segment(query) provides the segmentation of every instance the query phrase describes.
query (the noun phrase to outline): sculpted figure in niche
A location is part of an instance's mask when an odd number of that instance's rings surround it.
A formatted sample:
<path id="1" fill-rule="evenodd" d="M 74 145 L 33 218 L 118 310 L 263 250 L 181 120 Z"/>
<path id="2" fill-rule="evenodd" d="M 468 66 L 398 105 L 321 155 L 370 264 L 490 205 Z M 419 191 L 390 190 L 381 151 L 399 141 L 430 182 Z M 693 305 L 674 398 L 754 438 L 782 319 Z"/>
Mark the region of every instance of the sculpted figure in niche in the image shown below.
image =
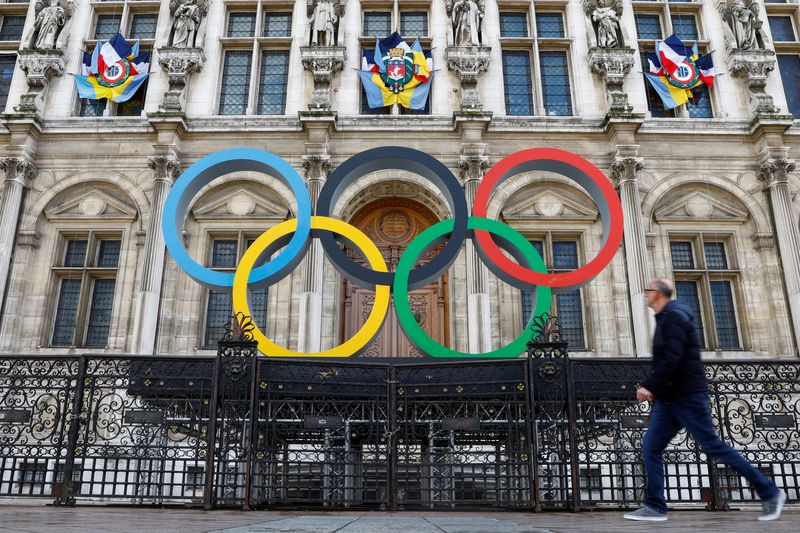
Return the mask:
<path id="1" fill-rule="evenodd" d="M 597 42 L 597 46 L 601 48 L 612 48 L 619 47 L 621 44 L 619 37 L 619 21 L 622 14 L 622 2 L 619 0 L 597 0 L 597 5 L 591 12 L 592 21 L 596 24 Z"/>
<path id="2" fill-rule="evenodd" d="M 735 48 L 743 50 L 752 50 L 760 48 L 759 41 L 759 33 L 762 26 L 762 22 L 758 15 L 758 6 L 756 2 L 752 2 L 746 7 L 743 0 L 734 0 L 731 6 L 729 7 L 723 3 L 718 6 L 723 19 L 726 21 L 732 35 Z"/>
<path id="3" fill-rule="evenodd" d="M 446 6 L 450 15 L 453 28 L 453 38 L 455 46 L 459 46 L 480 45 L 480 30 L 485 8 L 483 0 L 476 2 L 472 0 L 448 0 Z"/>
<path id="4" fill-rule="evenodd" d="M 171 0 L 170 4 L 170 8 L 173 18 L 173 32 L 171 46 L 178 48 L 191 48 L 197 46 L 197 37 L 198 29 L 207 10 L 207 1 L 199 0 Z"/>
<path id="5" fill-rule="evenodd" d="M 312 45 L 332 46 L 336 45 L 336 31 L 338 26 L 339 16 L 339 7 L 335 3 L 328 0 L 317 0 L 314 5 L 310 19 L 311 27 L 311 41 Z M 323 34 L 322 42 L 320 42 L 320 34 Z"/>
<path id="6" fill-rule="evenodd" d="M 57 39 L 61 30 L 66 22 L 68 15 L 64 8 L 60 7 L 58 0 L 50 0 L 49 5 L 42 1 L 39 1 L 35 3 L 36 15 L 34 26 L 33 48 L 43 50 L 51 50 L 56 48 Z"/>

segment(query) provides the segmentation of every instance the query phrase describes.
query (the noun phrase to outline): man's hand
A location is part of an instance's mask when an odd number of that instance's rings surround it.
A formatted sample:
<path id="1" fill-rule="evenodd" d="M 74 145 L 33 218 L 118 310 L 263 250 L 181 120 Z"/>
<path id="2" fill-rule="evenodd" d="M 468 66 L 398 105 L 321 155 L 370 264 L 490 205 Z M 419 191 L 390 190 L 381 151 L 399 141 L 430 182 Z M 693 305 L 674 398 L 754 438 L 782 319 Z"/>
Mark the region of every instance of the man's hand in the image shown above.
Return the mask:
<path id="1" fill-rule="evenodd" d="M 646 401 L 654 401 L 654 395 L 647 389 L 641 386 L 636 392 L 636 399 L 638 403 Z"/>

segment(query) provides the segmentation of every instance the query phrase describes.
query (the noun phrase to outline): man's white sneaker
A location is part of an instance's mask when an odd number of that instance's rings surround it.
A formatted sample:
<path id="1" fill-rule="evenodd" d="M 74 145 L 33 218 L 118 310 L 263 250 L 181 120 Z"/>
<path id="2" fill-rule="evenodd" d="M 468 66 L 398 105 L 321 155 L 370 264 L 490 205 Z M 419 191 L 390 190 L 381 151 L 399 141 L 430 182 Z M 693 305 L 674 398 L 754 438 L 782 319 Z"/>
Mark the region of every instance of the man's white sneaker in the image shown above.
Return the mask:
<path id="1" fill-rule="evenodd" d="M 762 502 L 762 513 L 757 519 L 761 521 L 770 521 L 778 519 L 780 516 L 787 497 L 784 491 L 780 489 L 780 492 L 774 497 L 768 500 Z"/>
<path id="2" fill-rule="evenodd" d="M 635 511 L 622 515 L 626 519 L 640 521 L 667 521 L 667 513 L 661 513 L 647 506 L 643 506 Z"/>

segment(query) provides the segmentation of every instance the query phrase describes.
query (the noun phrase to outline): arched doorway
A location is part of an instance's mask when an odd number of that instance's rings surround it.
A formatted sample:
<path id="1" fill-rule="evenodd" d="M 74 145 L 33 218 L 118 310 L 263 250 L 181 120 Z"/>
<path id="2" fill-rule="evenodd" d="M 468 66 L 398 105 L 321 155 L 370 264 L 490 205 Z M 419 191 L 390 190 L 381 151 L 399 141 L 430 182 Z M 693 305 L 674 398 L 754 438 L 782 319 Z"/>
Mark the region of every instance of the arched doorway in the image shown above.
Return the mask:
<path id="1" fill-rule="evenodd" d="M 384 258 L 390 271 L 394 271 L 401 255 L 411 240 L 424 230 L 439 221 L 432 211 L 422 204 L 411 200 L 398 198 L 388 198 L 372 202 L 361 208 L 350 220 L 350 224 L 360 229 L 376 243 Z M 423 288 L 409 292 L 412 309 L 418 321 L 429 335 L 439 343 L 448 345 L 447 308 L 447 273 Z M 399 325 L 393 308 L 391 306 L 381 331 L 361 356 L 368 357 L 422 357 L 421 353 L 409 342 Z M 347 339 L 362 326 L 372 307 L 375 291 L 359 288 L 345 279 L 343 283 L 342 338 Z M 442 246 L 437 246 L 417 262 L 423 265 L 440 250 Z M 364 262 L 360 255 L 346 248 L 348 255 L 357 261 Z"/>

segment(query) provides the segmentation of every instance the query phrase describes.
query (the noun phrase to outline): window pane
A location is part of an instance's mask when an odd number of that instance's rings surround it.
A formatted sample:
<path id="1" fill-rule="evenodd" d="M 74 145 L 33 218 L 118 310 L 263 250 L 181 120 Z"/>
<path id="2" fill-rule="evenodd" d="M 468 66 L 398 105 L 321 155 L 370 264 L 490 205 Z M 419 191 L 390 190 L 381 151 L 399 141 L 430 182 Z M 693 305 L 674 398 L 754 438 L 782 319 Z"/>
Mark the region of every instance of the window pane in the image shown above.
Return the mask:
<path id="1" fill-rule="evenodd" d="M 218 340 L 223 337 L 225 330 L 225 325 L 229 319 L 231 314 L 231 294 L 226 292 L 221 292 L 209 291 L 204 346 L 216 346 Z"/>
<path id="2" fill-rule="evenodd" d="M 287 37 L 291 35 L 291 22 L 292 18 L 290 12 L 268 12 L 265 17 L 264 28 L 264 37 Z"/>
<path id="3" fill-rule="evenodd" d="M 574 269 L 578 268 L 578 262 L 577 243 L 574 241 L 553 241 L 553 251 L 554 257 L 553 264 L 555 269 Z"/>
<path id="4" fill-rule="evenodd" d="M 709 269 L 713 269 L 724 270 L 728 268 L 724 243 L 718 242 L 706 242 L 704 245 L 706 261 L 706 267 Z"/>
<path id="5" fill-rule="evenodd" d="M 289 51 L 271 51 L 262 51 L 259 89 L 258 114 L 284 114 L 285 110 L 286 92 L 288 75 L 289 57 Z"/>
<path id="6" fill-rule="evenodd" d="M 79 116 L 86 117 L 102 117 L 106 108 L 107 100 L 105 99 L 96 100 L 86 99 L 81 99 L 79 111 Z"/>
<path id="7" fill-rule="evenodd" d="M 235 12 L 229 14 L 227 33 L 227 37 L 253 37 L 255 33 L 255 23 L 256 17 L 255 13 L 249 13 Z"/>
<path id="8" fill-rule="evenodd" d="M 248 300 L 250 307 L 251 317 L 254 322 L 260 329 L 265 330 L 266 326 L 267 308 L 268 288 L 252 291 L 248 289 Z"/>
<path id="9" fill-rule="evenodd" d="M 679 281 L 675 283 L 676 297 L 686 304 L 691 310 L 694 317 L 694 324 L 696 332 L 698 336 L 700 348 L 705 348 L 705 344 L 703 328 L 697 287 L 697 283 L 693 281 Z"/>
<path id="10" fill-rule="evenodd" d="M 673 269 L 694 269 L 694 262 L 692 250 L 692 242 L 671 242 L 670 244 Z"/>
<path id="11" fill-rule="evenodd" d="M 636 14 L 635 17 L 638 39 L 651 39 L 655 40 L 663 38 L 660 24 L 660 17 L 657 15 L 644 15 Z"/>
<path id="12" fill-rule="evenodd" d="M 0 40 L 5 41 L 20 41 L 23 30 L 26 16 L 12 16 L 8 15 L 3 17 L 2 24 L 0 28 Z"/>
<path id="13" fill-rule="evenodd" d="M 698 40 L 698 34 L 695 16 L 693 15 L 689 15 L 673 14 L 671 18 L 673 26 L 673 32 L 682 40 Z"/>
<path id="14" fill-rule="evenodd" d="M 528 37 L 527 18 L 526 13 L 514 12 L 505 12 L 500 14 L 500 33 L 501 37 Z"/>
<path id="15" fill-rule="evenodd" d="M 544 245 L 543 241 L 537 240 L 532 240 L 531 243 L 539 254 L 543 261 L 545 261 L 544 251 Z"/>
<path id="16" fill-rule="evenodd" d="M 137 14 L 133 16 L 131 25 L 130 38 L 133 39 L 154 39 L 155 37 L 158 14 Z"/>
<path id="17" fill-rule="evenodd" d="M 537 13 L 536 17 L 537 35 L 540 38 L 564 38 L 564 32 L 563 17 L 561 13 Z"/>
<path id="18" fill-rule="evenodd" d="M 645 91 L 647 95 L 648 108 L 650 111 L 652 117 L 675 117 L 675 111 L 664 109 L 663 102 L 655 90 L 645 76 L 642 77 L 645 87 Z M 641 53 L 641 61 L 643 68 L 643 70 L 648 71 L 648 62 L 644 53 Z"/>
<path id="19" fill-rule="evenodd" d="M 237 240 L 216 240 L 213 242 L 212 257 L 212 268 L 235 268 L 237 260 Z"/>
<path id="20" fill-rule="evenodd" d="M 585 349 L 585 343 L 583 327 L 583 316 L 580 289 L 570 292 L 556 295 L 556 314 L 558 318 L 561 330 L 562 339 L 568 342 L 568 348 L 572 350 L 577 349 Z"/>
<path id="21" fill-rule="evenodd" d="M 94 281 L 93 292 L 85 345 L 88 347 L 104 347 L 107 343 L 113 303 L 115 281 L 114 279 L 98 279 Z"/>
<path id="22" fill-rule="evenodd" d="M 690 118 L 713 118 L 713 113 L 710 98 L 710 94 L 708 86 L 702 85 L 693 89 L 693 97 L 686 103 Z"/>
<path id="23" fill-rule="evenodd" d="M 0 112 L 4 109 L 6 104 L 9 91 L 15 68 L 16 60 L 16 55 L 0 55 Z"/>
<path id="24" fill-rule="evenodd" d="M 112 268 L 116 268 L 118 265 L 120 250 L 120 245 L 121 241 L 117 240 L 101 240 L 100 242 L 98 254 L 97 267 Z"/>
<path id="25" fill-rule="evenodd" d="M 797 89 L 800 87 L 800 56 L 796 55 L 778 55 L 777 59 L 788 107 L 788 111 L 797 118 L 800 118 L 800 90 Z"/>
<path id="26" fill-rule="evenodd" d="M 390 29 L 391 23 L 391 12 L 372 12 L 364 12 L 364 36 L 385 37 L 391 33 Z"/>
<path id="27" fill-rule="evenodd" d="M 523 325 L 527 327 L 533 308 L 533 292 L 521 291 L 521 297 L 522 309 Z M 530 242 L 539 254 L 544 262 L 543 241 L 537 240 L 531 240 Z"/>
<path id="28" fill-rule="evenodd" d="M 72 346 L 73 340 L 77 310 L 80 295 L 81 283 L 81 279 L 63 279 L 60 283 L 58 300 L 51 344 L 54 346 Z"/>
<path id="29" fill-rule="evenodd" d="M 720 349 L 740 349 L 740 345 L 739 340 L 734 307 L 731 284 L 729 281 L 710 281 L 712 303 L 717 332 L 717 335 Z"/>
<path id="30" fill-rule="evenodd" d="M 83 267 L 85 263 L 86 251 L 88 242 L 85 240 L 69 240 L 67 243 L 64 264 L 65 267 Z"/>
<path id="31" fill-rule="evenodd" d="M 427 12 L 402 12 L 401 15 L 400 33 L 405 37 L 419 36 L 428 34 L 428 21 Z"/>
<path id="32" fill-rule="evenodd" d="M 795 41 L 796 39 L 790 16 L 770 16 L 768 19 L 772 36 L 774 41 Z"/>
<path id="33" fill-rule="evenodd" d="M 542 74 L 542 85 L 544 104 L 547 115 L 567 116 L 572 115 L 569 75 L 566 52 L 542 51 L 540 55 Z"/>
<path id="34" fill-rule="evenodd" d="M 147 91 L 149 79 L 144 81 L 131 98 L 127 101 L 118 103 L 117 108 L 117 116 L 141 116 Z"/>
<path id="35" fill-rule="evenodd" d="M 250 77 L 250 71 L 251 51 L 227 51 L 225 56 L 222 85 L 220 97 L 220 115 L 231 115 L 246 114 Z"/>
<path id="36" fill-rule="evenodd" d="M 502 53 L 503 63 L 503 71 L 506 111 L 507 115 L 533 115 L 533 106 L 530 59 L 529 53 L 521 51 L 506 51 Z"/>
<path id="37" fill-rule="evenodd" d="M 97 39 L 105 41 L 114 35 L 118 33 L 121 21 L 121 14 L 117 15 L 113 14 L 104 14 L 98 15 L 95 30 L 94 40 Z"/>

